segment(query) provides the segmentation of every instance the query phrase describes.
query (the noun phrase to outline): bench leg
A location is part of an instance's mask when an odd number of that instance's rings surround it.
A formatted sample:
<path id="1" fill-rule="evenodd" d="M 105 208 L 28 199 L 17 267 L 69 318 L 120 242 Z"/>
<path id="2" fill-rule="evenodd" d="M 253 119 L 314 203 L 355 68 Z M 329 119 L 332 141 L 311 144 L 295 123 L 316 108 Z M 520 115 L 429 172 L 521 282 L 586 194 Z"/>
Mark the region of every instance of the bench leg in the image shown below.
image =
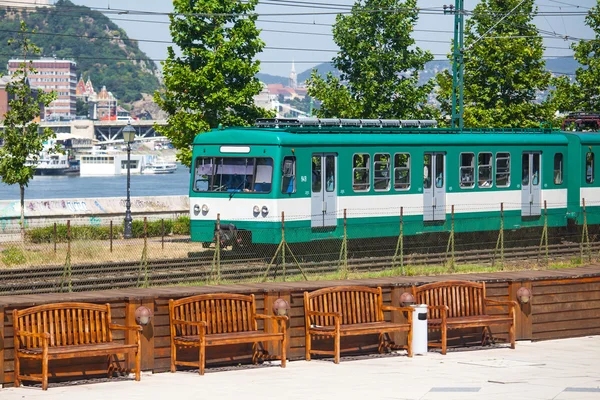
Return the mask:
<path id="1" fill-rule="evenodd" d="M 14 359 L 14 386 L 16 387 L 20 387 L 20 361 L 18 356 L 15 356 Z"/>
<path id="2" fill-rule="evenodd" d="M 284 368 L 286 367 L 287 349 L 287 338 L 285 334 L 281 342 L 281 367 Z"/>
<path id="3" fill-rule="evenodd" d="M 305 336 L 305 357 L 306 361 L 311 361 L 311 337 L 309 333 L 306 333 Z"/>
<path id="4" fill-rule="evenodd" d="M 442 326 L 441 331 L 441 351 L 442 355 L 446 355 L 447 345 L 447 328 L 446 326 Z"/>
<path id="5" fill-rule="evenodd" d="M 47 390 L 48 388 L 48 359 L 47 355 L 42 358 L 42 390 Z"/>
<path id="6" fill-rule="evenodd" d="M 411 327 L 408 331 L 407 336 L 407 353 L 408 357 L 413 357 L 413 350 L 412 348 L 413 332 Z"/>
<path id="7" fill-rule="evenodd" d="M 199 373 L 200 375 L 204 375 L 205 371 L 205 344 L 204 339 L 200 341 L 199 356 L 200 360 L 199 361 Z"/>
<path id="8" fill-rule="evenodd" d="M 171 355 L 170 372 L 172 373 L 176 372 L 176 363 L 175 365 L 176 359 L 176 354 L 177 350 L 176 346 L 173 341 L 171 344 Z"/>
<path id="9" fill-rule="evenodd" d="M 140 381 L 140 377 L 141 373 L 140 371 L 141 367 L 141 350 L 139 345 L 138 343 L 138 348 L 136 352 L 135 353 L 135 379 L 136 381 Z"/>
<path id="10" fill-rule="evenodd" d="M 334 362 L 335 364 L 339 364 L 340 356 L 340 335 L 338 331 L 334 337 Z"/>
<path id="11" fill-rule="evenodd" d="M 509 336 L 511 345 L 511 349 L 515 349 L 516 345 L 515 346 L 516 332 L 516 328 L 514 322 L 512 323 L 509 329 Z"/>

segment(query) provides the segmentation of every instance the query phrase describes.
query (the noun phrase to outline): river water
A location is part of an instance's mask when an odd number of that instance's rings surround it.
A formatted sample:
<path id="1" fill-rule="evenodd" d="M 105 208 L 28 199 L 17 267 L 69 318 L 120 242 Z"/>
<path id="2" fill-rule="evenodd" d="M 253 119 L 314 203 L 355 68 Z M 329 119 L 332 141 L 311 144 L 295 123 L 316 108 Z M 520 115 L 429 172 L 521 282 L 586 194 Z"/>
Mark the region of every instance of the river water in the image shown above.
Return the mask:
<path id="1" fill-rule="evenodd" d="M 126 175 L 120 176 L 85 177 L 75 176 L 34 176 L 25 190 L 25 199 L 58 199 L 81 198 L 114 197 L 126 197 Z M 131 175 L 131 196 L 156 196 L 189 195 L 189 169 L 178 163 L 178 168 L 174 174 L 152 175 Z M 9 186 L 0 182 L 0 200 L 16 200 L 20 199 L 18 184 Z"/>

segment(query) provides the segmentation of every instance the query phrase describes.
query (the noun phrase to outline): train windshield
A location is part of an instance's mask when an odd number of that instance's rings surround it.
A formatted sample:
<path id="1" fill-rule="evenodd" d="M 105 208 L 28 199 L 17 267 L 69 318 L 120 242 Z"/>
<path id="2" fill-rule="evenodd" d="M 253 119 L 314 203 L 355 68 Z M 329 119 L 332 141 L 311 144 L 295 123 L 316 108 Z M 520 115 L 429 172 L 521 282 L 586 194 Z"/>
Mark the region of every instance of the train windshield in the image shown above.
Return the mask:
<path id="1" fill-rule="evenodd" d="M 194 190 L 198 192 L 243 192 L 266 193 L 270 192 L 271 188 L 273 171 L 273 158 L 223 157 L 200 157 L 196 159 L 194 170 Z"/>

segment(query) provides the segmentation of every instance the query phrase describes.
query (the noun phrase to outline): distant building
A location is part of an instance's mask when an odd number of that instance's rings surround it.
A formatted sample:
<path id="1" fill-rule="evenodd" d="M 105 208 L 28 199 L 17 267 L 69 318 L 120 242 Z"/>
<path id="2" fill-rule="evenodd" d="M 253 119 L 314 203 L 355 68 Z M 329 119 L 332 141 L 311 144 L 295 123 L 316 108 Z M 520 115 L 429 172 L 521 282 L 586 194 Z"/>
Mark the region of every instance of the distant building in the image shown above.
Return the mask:
<path id="1" fill-rule="evenodd" d="M 4 76 L 0 78 L 0 121 L 3 121 L 5 118 L 5 114 L 11 109 L 9 104 L 13 97 L 7 90 L 7 87 L 15 81 L 15 78 L 12 76 Z M 35 123 L 40 121 L 44 114 L 44 108 L 42 104 L 40 104 L 40 112 L 38 116 L 34 119 Z M 37 98 L 38 93 L 37 89 L 31 87 L 29 80 L 28 78 L 26 81 L 29 86 L 33 96 Z"/>
<path id="2" fill-rule="evenodd" d="M 34 74 L 29 74 L 29 80 L 32 88 L 42 89 L 46 92 L 56 92 L 58 98 L 45 108 L 45 115 L 44 119 L 48 120 L 59 119 L 71 119 L 75 118 L 76 112 L 76 62 L 68 60 L 61 60 L 50 58 L 43 58 L 41 59 L 28 61 L 37 72 Z M 11 76 L 20 68 L 24 61 L 17 59 L 13 59 L 8 62 L 8 72 Z"/>
<path id="3" fill-rule="evenodd" d="M 77 99 L 80 99 L 87 102 L 90 97 L 96 96 L 96 93 L 94 89 L 90 78 L 88 77 L 88 81 L 84 83 L 83 76 L 81 76 L 76 86 L 76 95 Z"/>
<path id="4" fill-rule="evenodd" d="M 117 120 L 117 112 L 118 102 L 115 96 L 103 86 L 99 93 L 97 95 L 93 96 L 88 99 L 90 119 L 97 120 Z"/>
<path id="5" fill-rule="evenodd" d="M 289 87 L 293 88 L 291 89 L 295 89 L 298 87 L 297 82 L 297 75 L 295 69 L 295 64 L 293 60 L 291 71 L 289 75 Z"/>

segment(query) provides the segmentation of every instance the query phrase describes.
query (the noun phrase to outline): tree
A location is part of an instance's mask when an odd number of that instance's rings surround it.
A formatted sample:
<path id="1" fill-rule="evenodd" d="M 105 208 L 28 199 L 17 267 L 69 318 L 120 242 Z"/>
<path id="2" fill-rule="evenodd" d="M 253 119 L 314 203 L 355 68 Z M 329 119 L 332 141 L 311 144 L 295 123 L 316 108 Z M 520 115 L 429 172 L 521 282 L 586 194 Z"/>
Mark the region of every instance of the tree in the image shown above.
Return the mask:
<path id="1" fill-rule="evenodd" d="M 595 112 L 600 112 L 600 59 L 597 54 L 600 54 L 600 0 L 598 0 L 596 7 L 590 9 L 585 19 L 586 23 L 595 33 L 595 38 L 591 40 L 581 40 L 572 46 L 575 52 L 574 57 L 582 66 L 576 70 L 575 77 L 575 81 L 571 82 L 568 77 L 563 76 L 552 80 L 556 89 L 553 93 L 553 100 L 558 110 L 562 112 L 574 111 Z"/>
<path id="2" fill-rule="evenodd" d="M 9 185 L 18 184 L 20 188 L 21 228 L 22 236 L 24 236 L 24 198 L 25 188 L 34 175 L 34 166 L 39 158 L 39 154 L 43 149 L 44 143 L 55 136 L 54 132 L 48 128 L 40 129 L 39 125 L 35 120 L 40 114 L 40 105 L 47 107 L 56 97 L 54 93 L 35 92 L 29 87 L 28 75 L 35 72 L 30 63 L 25 62 L 31 54 L 39 54 L 39 48 L 32 44 L 27 37 L 28 31 L 26 25 L 22 21 L 19 34 L 17 39 L 9 41 L 9 46 L 17 46 L 21 51 L 23 60 L 6 89 L 9 96 L 8 110 L 4 116 L 4 129 L 0 131 L 0 138 L 4 144 L 0 149 L 0 175 L 2 182 Z"/>
<path id="3" fill-rule="evenodd" d="M 411 34 L 418 19 L 417 0 L 407 0 L 403 3 L 398 0 L 359 0 L 353 5 L 351 15 L 338 15 L 333 30 L 334 40 L 341 50 L 333 60 L 333 64 L 341 73 L 339 78 L 330 73 L 323 79 L 314 69 L 308 83 L 309 87 L 308 94 L 322 102 L 317 114 L 321 117 L 374 118 L 421 118 L 431 115 L 431 110 L 425 106 L 428 94 L 432 88 L 431 82 L 418 86 L 419 71 L 423 70 L 425 63 L 433 59 L 431 53 L 417 48 Z"/>
<path id="4" fill-rule="evenodd" d="M 474 9 L 472 17 L 468 19 L 465 27 L 464 56 L 465 60 L 464 77 L 464 126 L 469 127 L 530 127 L 539 126 L 539 122 L 551 119 L 552 113 L 548 103 L 539 104 L 535 102 L 539 94 L 548 88 L 550 76 L 545 67 L 542 39 L 532 21 L 538 11 L 532 0 L 483 0 Z M 450 72 L 446 70 L 436 77 L 439 87 L 437 98 L 444 113 L 451 115 L 451 99 L 452 77 Z"/>
<path id="5" fill-rule="evenodd" d="M 177 157 L 184 164 L 189 166 L 191 162 L 191 146 L 196 135 L 219 125 L 251 125 L 257 118 L 269 115 L 266 111 L 253 105 L 253 96 L 260 92 L 262 85 L 255 76 L 259 69 L 259 61 L 253 59 L 264 47 L 255 24 L 258 15 L 252 14 L 258 0 L 241 1 L 233 0 L 173 0 L 174 12 L 171 16 L 170 28 L 173 41 L 180 49 L 181 55 L 176 55 L 174 48 L 169 46 L 167 59 L 163 64 L 165 91 L 155 93 L 154 100 L 168 115 L 168 123 L 165 127 L 157 126 L 157 131 L 170 138 L 178 153 Z"/>

